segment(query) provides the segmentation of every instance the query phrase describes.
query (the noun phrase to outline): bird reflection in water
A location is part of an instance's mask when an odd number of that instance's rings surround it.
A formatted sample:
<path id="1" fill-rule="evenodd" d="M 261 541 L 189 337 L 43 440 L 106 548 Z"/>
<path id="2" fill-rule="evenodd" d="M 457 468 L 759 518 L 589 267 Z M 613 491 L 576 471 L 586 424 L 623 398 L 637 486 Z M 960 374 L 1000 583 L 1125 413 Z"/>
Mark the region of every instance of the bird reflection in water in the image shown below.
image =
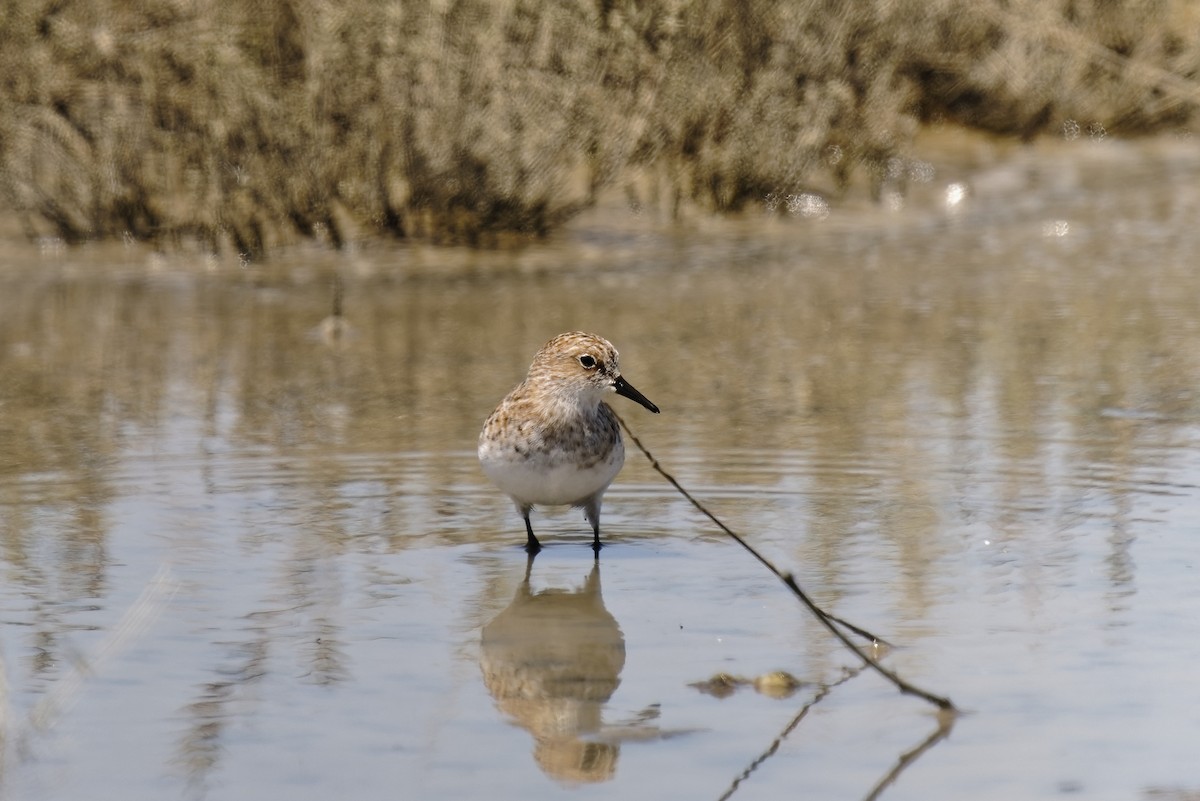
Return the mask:
<path id="1" fill-rule="evenodd" d="M 625 660 L 625 640 L 616 619 L 607 610 L 602 599 L 599 562 L 595 562 L 582 587 L 576 590 L 553 588 L 534 593 L 529 585 L 533 557 L 527 563 L 524 578 L 511 603 L 482 629 L 481 666 L 485 685 L 501 710 L 534 736 L 534 756 L 540 768 L 551 777 L 566 783 L 602 782 L 614 777 L 621 740 L 658 738 L 664 735 L 646 722 L 658 715 L 656 706 L 640 713 L 634 721 L 613 725 L 602 722 L 603 707 L 618 687 Z"/>

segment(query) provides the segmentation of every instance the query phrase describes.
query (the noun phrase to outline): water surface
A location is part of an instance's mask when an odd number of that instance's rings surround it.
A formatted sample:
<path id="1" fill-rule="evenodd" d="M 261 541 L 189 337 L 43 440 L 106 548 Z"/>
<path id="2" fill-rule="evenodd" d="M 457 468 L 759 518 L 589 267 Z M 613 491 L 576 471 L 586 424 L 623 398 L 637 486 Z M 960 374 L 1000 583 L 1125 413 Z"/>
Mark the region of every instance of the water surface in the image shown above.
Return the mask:
<path id="1" fill-rule="evenodd" d="M 1196 570 L 1200 524 L 1200 156 L 1184 142 L 1061 144 L 911 165 L 907 198 L 806 214 L 678 222 L 602 208 L 546 243 L 505 253 L 366 246 L 350 254 L 299 251 L 268 267 L 236 267 L 122 247 L 6 248 L 0 279 L 0 641 L 4 682 L 0 797 L 17 799 L 310 798 L 867 798 L 1189 798 L 1199 793 Z M 888 666 L 967 711 L 945 730 L 931 707 L 864 671 L 773 579 L 684 500 L 633 450 L 603 509 L 606 547 L 595 564 L 580 513 L 551 510 L 534 518 L 546 550 L 528 566 L 520 516 L 483 478 L 472 454 L 480 423 L 549 336 L 570 329 L 596 330 L 617 344 L 628 379 L 664 410 L 658 417 L 618 398 L 614 405 L 670 472 L 828 608 L 893 640 Z M 784 698 L 739 685 L 716 695 L 693 686 L 721 673 L 751 679 L 780 669 L 805 683 Z"/>

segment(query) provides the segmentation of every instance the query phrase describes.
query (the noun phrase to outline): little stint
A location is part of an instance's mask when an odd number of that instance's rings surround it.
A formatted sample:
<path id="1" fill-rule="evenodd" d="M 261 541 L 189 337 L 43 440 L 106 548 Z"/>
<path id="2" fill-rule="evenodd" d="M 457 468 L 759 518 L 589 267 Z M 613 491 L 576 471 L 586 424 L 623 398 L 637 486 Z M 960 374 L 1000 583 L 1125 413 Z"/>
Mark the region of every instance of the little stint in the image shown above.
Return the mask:
<path id="1" fill-rule="evenodd" d="M 482 427 L 477 451 L 484 472 L 496 486 L 511 497 L 524 520 L 527 534 L 526 550 L 533 555 L 541 547 L 529 520 L 533 505 L 582 507 L 594 533 L 593 549 L 601 548 L 599 526 L 602 495 L 624 464 L 624 447 L 616 415 L 603 399 L 611 391 L 637 402 L 656 414 L 660 410 L 620 375 L 617 350 L 603 337 L 572 331 L 551 339 L 536 354 L 525 379 L 503 399 Z"/>

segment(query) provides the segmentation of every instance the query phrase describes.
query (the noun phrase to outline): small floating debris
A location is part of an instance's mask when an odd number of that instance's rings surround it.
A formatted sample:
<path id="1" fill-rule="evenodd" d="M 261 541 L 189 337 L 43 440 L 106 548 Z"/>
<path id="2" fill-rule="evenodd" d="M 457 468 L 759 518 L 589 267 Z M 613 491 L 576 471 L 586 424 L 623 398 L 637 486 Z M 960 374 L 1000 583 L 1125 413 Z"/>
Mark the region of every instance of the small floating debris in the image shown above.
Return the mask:
<path id="1" fill-rule="evenodd" d="M 749 678 L 723 673 L 718 673 L 708 680 L 688 684 L 701 692 L 719 698 L 724 698 L 733 694 L 741 686 L 752 686 L 758 692 L 769 697 L 781 699 L 791 696 L 804 683 L 786 671 L 773 671 L 754 678 Z"/>
<path id="2" fill-rule="evenodd" d="M 739 685 L 748 683 L 747 679 L 724 673 L 719 673 L 705 681 L 695 682 L 688 685 L 697 689 L 701 692 L 719 698 L 725 698 L 732 694 Z"/>
<path id="3" fill-rule="evenodd" d="M 791 696 L 801 684 L 798 679 L 785 671 L 774 671 L 755 678 L 753 683 L 756 690 L 761 694 L 774 698 L 785 698 Z"/>

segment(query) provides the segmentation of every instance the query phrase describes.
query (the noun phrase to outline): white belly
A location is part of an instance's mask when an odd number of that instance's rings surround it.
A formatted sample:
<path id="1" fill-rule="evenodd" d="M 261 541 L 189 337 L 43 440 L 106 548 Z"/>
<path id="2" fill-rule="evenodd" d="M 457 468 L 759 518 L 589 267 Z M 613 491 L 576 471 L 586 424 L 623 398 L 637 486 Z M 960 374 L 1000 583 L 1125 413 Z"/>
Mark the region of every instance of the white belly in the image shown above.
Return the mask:
<path id="1" fill-rule="evenodd" d="M 606 459 L 584 467 L 567 458 L 514 457 L 511 451 L 500 453 L 500 449 L 480 449 L 481 466 L 490 480 L 518 503 L 550 506 L 571 505 L 579 506 L 605 490 L 621 469 L 624 459 L 624 445 L 618 442 Z"/>

